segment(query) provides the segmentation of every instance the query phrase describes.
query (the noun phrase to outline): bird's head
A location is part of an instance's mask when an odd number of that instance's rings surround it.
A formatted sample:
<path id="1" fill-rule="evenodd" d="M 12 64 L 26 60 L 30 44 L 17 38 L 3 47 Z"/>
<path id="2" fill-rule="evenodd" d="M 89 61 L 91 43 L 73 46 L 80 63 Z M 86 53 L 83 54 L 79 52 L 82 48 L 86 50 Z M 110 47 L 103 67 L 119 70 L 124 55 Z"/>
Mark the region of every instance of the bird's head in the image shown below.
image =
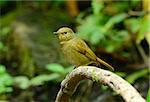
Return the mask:
<path id="1" fill-rule="evenodd" d="M 76 36 L 75 35 L 75 34 L 72 29 L 71 29 L 67 27 L 63 27 L 61 28 L 56 32 L 53 33 L 57 35 L 58 35 L 59 40 L 62 41 L 68 41 Z"/>

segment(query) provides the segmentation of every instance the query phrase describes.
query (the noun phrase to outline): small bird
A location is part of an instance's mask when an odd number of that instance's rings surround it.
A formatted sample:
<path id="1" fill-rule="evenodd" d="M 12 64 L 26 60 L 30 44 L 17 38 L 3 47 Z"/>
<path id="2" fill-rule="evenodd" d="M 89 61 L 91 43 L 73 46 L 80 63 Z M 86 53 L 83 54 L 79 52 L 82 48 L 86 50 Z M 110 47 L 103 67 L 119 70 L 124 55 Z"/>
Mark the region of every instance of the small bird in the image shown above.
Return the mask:
<path id="1" fill-rule="evenodd" d="M 96 56 L 94 53 L 82 39 L 76 36 L 72 29 L 71 29 L 67 27 L 63 27 L 61 28 L 56 32 L 53 33 L 56 35 L 58 35 L 58 39 L 59 39 L 62 50 L 64 55 L 69 62 L 77 67 L 79 66 L 90 65 L 88 64 L 93 64 L 93 63 L 99 66 L 101 64 L 107 67 L 109 70 L 114 71 L 114 68 L 110 65 Z"/>

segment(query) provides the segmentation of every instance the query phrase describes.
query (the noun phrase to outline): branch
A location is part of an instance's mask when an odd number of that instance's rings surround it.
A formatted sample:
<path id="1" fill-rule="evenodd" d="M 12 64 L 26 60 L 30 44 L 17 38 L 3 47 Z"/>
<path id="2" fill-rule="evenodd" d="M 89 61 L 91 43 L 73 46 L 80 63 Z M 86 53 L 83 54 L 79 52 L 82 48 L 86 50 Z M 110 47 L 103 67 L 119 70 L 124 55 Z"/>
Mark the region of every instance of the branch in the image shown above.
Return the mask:
<path id="1" fill-rule="evenodd" d="M 71 17 L 75 17 L 79 14 L 79 10 L 77 0 L 66 0 L 65 3 L 66 1 L 66 6 L 69 13 Z"/>
<path id="2" fill-rule="evenodd" d="M 145 99 L 141 97 L 141 96 L 137 91 L 136 89 L 123 79 L 115 74 L 109 71 L 101 69 L 96 67 L 90 66 L 81 66 L 75 69 L 68 75 L 66 77 L 62 82 L 61 84 L 61 88 L 57 95 L 55 102 L 69 102 L 69 99 L 76 90 L 76 89 L 78 85 L 81 80 L 89 79 L 98 83 L 103 83 L 101 84 L 107 85 L 111 88 L 117 93 L 121 95 L 126 102 L 145 102 Z"/>

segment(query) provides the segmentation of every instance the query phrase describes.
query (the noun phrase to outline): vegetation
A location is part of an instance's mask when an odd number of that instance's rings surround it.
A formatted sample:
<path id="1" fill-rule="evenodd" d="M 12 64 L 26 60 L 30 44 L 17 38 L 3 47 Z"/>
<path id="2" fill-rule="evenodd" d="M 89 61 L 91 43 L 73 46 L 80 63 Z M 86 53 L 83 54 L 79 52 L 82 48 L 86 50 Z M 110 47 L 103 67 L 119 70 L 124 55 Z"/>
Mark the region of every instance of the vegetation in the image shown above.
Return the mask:
<path id="1" fill-rule="evenodd" d="M 74 0 L 76 1 L 71 2 L 63 0 L 49 1 L 9 1 L 1 0 L 0 5 L 1 12 L 0 19 L 0 100 L 14 101 L 19 102 L 29 101 L 45 102 L 54 101 L 60 87 L 60 83 L 64 78 L 74 67 L 69 64 L 63 57 L 57 37 L 52 33 L 62 26 L 67 26 L 73 28 L 77 34 L 79 36 L 86 41 L 91 48 L 95 51 L 96 55 L 113 65 L 115 69 L 115 73 L 122 77 L 134 86 L 141 94 L 145 99 L 150 100 L 149 98 L 150 91 L 148 83 L 149 79 L 148 74 L 149 76 L 149 59 L 150 31 L 150 17 L 148 4 L 149 0 L 112 1 L 103 0 L 81 1 Z M 113 102 L 122 101 L 123 99 L 115 93 L 114 93 L 107 87 L 102 85 L 98 86 L 94 85 L 89 97 L 86 93 L 88 86 L 82 82 L 72 99 L 76 101 L 82 100 L 83 97 L 90 102 L 107 102 L 111 100 Z"/>

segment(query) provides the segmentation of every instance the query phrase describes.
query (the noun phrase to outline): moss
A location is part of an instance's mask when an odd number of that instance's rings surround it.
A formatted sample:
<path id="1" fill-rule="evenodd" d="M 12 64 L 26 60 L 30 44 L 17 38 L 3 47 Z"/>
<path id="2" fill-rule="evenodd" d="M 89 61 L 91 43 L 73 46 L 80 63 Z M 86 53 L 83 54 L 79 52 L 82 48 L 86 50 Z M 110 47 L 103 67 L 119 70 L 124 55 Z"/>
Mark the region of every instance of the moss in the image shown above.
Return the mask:
<path id="1" fill-rule="evenodd" d="M 96 71 L 97 70 L 93 70 L 92 73 L 92 80 L 96 82 L 100 81 L 99 80 L 99 76 L 97 76 Z"/>

